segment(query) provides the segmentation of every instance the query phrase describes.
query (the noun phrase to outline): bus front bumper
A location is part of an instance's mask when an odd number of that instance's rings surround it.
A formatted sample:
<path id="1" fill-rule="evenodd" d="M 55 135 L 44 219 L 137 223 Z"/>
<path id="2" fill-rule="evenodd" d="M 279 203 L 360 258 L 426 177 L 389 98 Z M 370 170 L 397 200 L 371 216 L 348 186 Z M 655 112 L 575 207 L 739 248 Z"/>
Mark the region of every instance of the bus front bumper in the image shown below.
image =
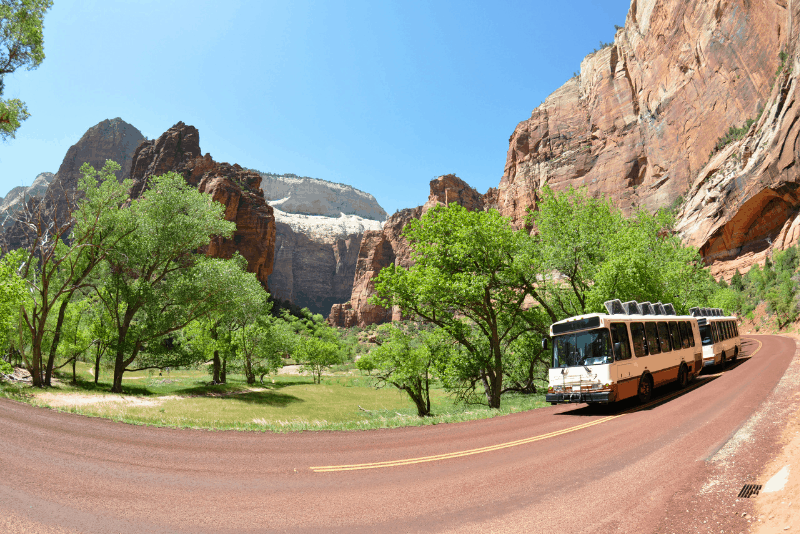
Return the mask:
<path id="1" fill-rule="evenodd" d="M 610 403 L 615 401 L 616 395 L 614 391 L 607 391 L 603 392 L 586 392 L 546 393 L 546 402 L 555 404 L 558 403 Z"/>

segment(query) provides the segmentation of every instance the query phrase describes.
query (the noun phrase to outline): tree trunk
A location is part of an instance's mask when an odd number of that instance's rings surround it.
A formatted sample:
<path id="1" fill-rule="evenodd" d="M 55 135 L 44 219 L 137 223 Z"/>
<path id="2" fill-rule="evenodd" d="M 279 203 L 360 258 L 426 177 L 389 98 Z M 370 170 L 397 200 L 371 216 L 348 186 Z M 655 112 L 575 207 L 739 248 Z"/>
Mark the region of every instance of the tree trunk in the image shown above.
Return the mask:
<path id="1" fill-rule="evenodd" d="M 221 363 L 218 350 L 214 350 L 213 357 L 213 376 L 212 380 L 215 385 L 221 383 L 220 373 L 221 369 Z"/>
<path id="2" fill-rule="evenodd" d="M 124 373 L 125 368 L 123 354 L 122 350 L 118 350 L 116 355 L 112 387 L 111 392 L 118 393 L 122 393 L 122 384 L 121 380 Z"/>
<path id="3" fill-rule="evenodd" d="M 77 384 L 76 375 L 76 369 L 77 355 L 73 358 L 72 365 L 72 375 L 73 375 L 72 379 L 72 383 L 73 385 Z"/>
<path id="4" fill-rule="evenodd" d="M 100 345 L 98 344 L 96 355 L 95 363 L 94 376 L 94 384 L 96 385 L 98 384 L 99 376 L 100 361 L 102 354 L 101 350 L 100 349 Z"/>
<path id="5" fill-rule="evenodd" d="M 222 366 L 220 374 L 220 382 L 224 384 L 226 383 L 226 373 L 227 355 L 223 355 L 222 360 Z"/>
<path id="6" fill-rule="evenodd" d="M 47 386 L 51 386 L 51 379 L 56 355 L 56 351 L 59 343 L 66 309 L 72 296 L 72 291 L 65 298 L 60 306 L 55 330 L 46 367 L 44 384 Z"/>
<path id="7" fill-rule="evenodd" d="M 252 370 L 252 366 L 251 359 L 248 354 L 245 358 L 245 367 L 244 367 L 246 378 L 247 384 L 251 385 L 255 383 L 256 379 L 254 374 Z"/>

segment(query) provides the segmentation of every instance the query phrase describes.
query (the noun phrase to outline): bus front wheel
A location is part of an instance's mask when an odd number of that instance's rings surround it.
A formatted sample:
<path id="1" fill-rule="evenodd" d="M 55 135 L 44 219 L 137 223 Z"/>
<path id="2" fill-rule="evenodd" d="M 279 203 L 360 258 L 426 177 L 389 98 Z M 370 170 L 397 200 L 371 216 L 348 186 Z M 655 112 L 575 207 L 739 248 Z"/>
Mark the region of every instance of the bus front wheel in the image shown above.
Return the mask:
<path id="1" fill-rule="evenodd" d="M 652 379 L 649 375 L 645 375 L 640 378 L 637 396 L 640 403 L 645 403 L 649 401 L 652 395 L 653 385 Z"/>

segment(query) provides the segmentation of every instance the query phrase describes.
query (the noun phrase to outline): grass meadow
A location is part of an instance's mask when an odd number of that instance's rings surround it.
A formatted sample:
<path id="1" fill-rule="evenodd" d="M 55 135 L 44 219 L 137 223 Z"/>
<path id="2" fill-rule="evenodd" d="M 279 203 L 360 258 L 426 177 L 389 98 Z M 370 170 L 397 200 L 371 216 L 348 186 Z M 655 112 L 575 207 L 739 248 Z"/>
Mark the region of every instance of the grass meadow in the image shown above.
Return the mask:
<path id="1" fill-rule="evenodd" d="M 146 371 L 125 374 L 122 394 L 110 394 L 111 371 L 102 370 L 99 384 L 95 387 L 89 364 L 79 363 L 77 367 L 77 384 L 71 385 L 72 371 L 57 374 L 59 384 L 46 390 L 37 390 L 29 386 L 0 381 L 0 396 L 6 397 L 53 409 L 132 424 L 182 428 L 264 431 L 352 430 L 427 425 L 486 418 L 545 406 L 544 393 L 533 395 L 505 395 L 501 410 L 492 410 L 485 406 L 456 404 L 444 390 L 436 388 L 430 392 L 434 416 L 419 418 L 407 394 L 392 387 L 375 388 L 375 379 L 341 365 L 315 385 L 310 376 L 282 375 L 266 377 L 263 384 L 247 385 L 242 376 L 229 376 L 227 385 L 208 386 L 209 376 L 206 370 L 176 370 L 159 376 L 158 372 Z"/>

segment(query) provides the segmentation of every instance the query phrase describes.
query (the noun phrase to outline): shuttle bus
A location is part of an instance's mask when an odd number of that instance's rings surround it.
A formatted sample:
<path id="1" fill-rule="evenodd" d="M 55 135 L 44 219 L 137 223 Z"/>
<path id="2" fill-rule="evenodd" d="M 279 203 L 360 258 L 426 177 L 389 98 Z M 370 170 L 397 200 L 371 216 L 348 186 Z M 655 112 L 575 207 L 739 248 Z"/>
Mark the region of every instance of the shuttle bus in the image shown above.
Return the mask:
<path id="1" fill-rule="evenodd" d="M 551 324 L 550 331 L 552 346 L 552 366 L 549 370 L 549 386 L 545 401 L 552 403 L 611 403 L 633 397 L 647 403 L 654 388 L 673 381 L 684 387 L 703 369 L 703 348 L 697 316 L 676 316 L 673 306 L 669 304 L 630 301 L 623 304 L 618 298 L 605 303 L 608 314 L 596 313 L 573 317 Z M 543 346 L 547 349 L 547 340 L 543 340 Z"/>
<path id="2" fill-rule="evenodd" d="M 713 308 L 690 308 L 690 314 L 697 318 L 702 341 L 703 361 L 703 366 L 713 366 L 723 369 L 728 361 L 735 361 L 741 350 L 741 342 L 735 317 L 724 315 L 721 309 Z"/>

